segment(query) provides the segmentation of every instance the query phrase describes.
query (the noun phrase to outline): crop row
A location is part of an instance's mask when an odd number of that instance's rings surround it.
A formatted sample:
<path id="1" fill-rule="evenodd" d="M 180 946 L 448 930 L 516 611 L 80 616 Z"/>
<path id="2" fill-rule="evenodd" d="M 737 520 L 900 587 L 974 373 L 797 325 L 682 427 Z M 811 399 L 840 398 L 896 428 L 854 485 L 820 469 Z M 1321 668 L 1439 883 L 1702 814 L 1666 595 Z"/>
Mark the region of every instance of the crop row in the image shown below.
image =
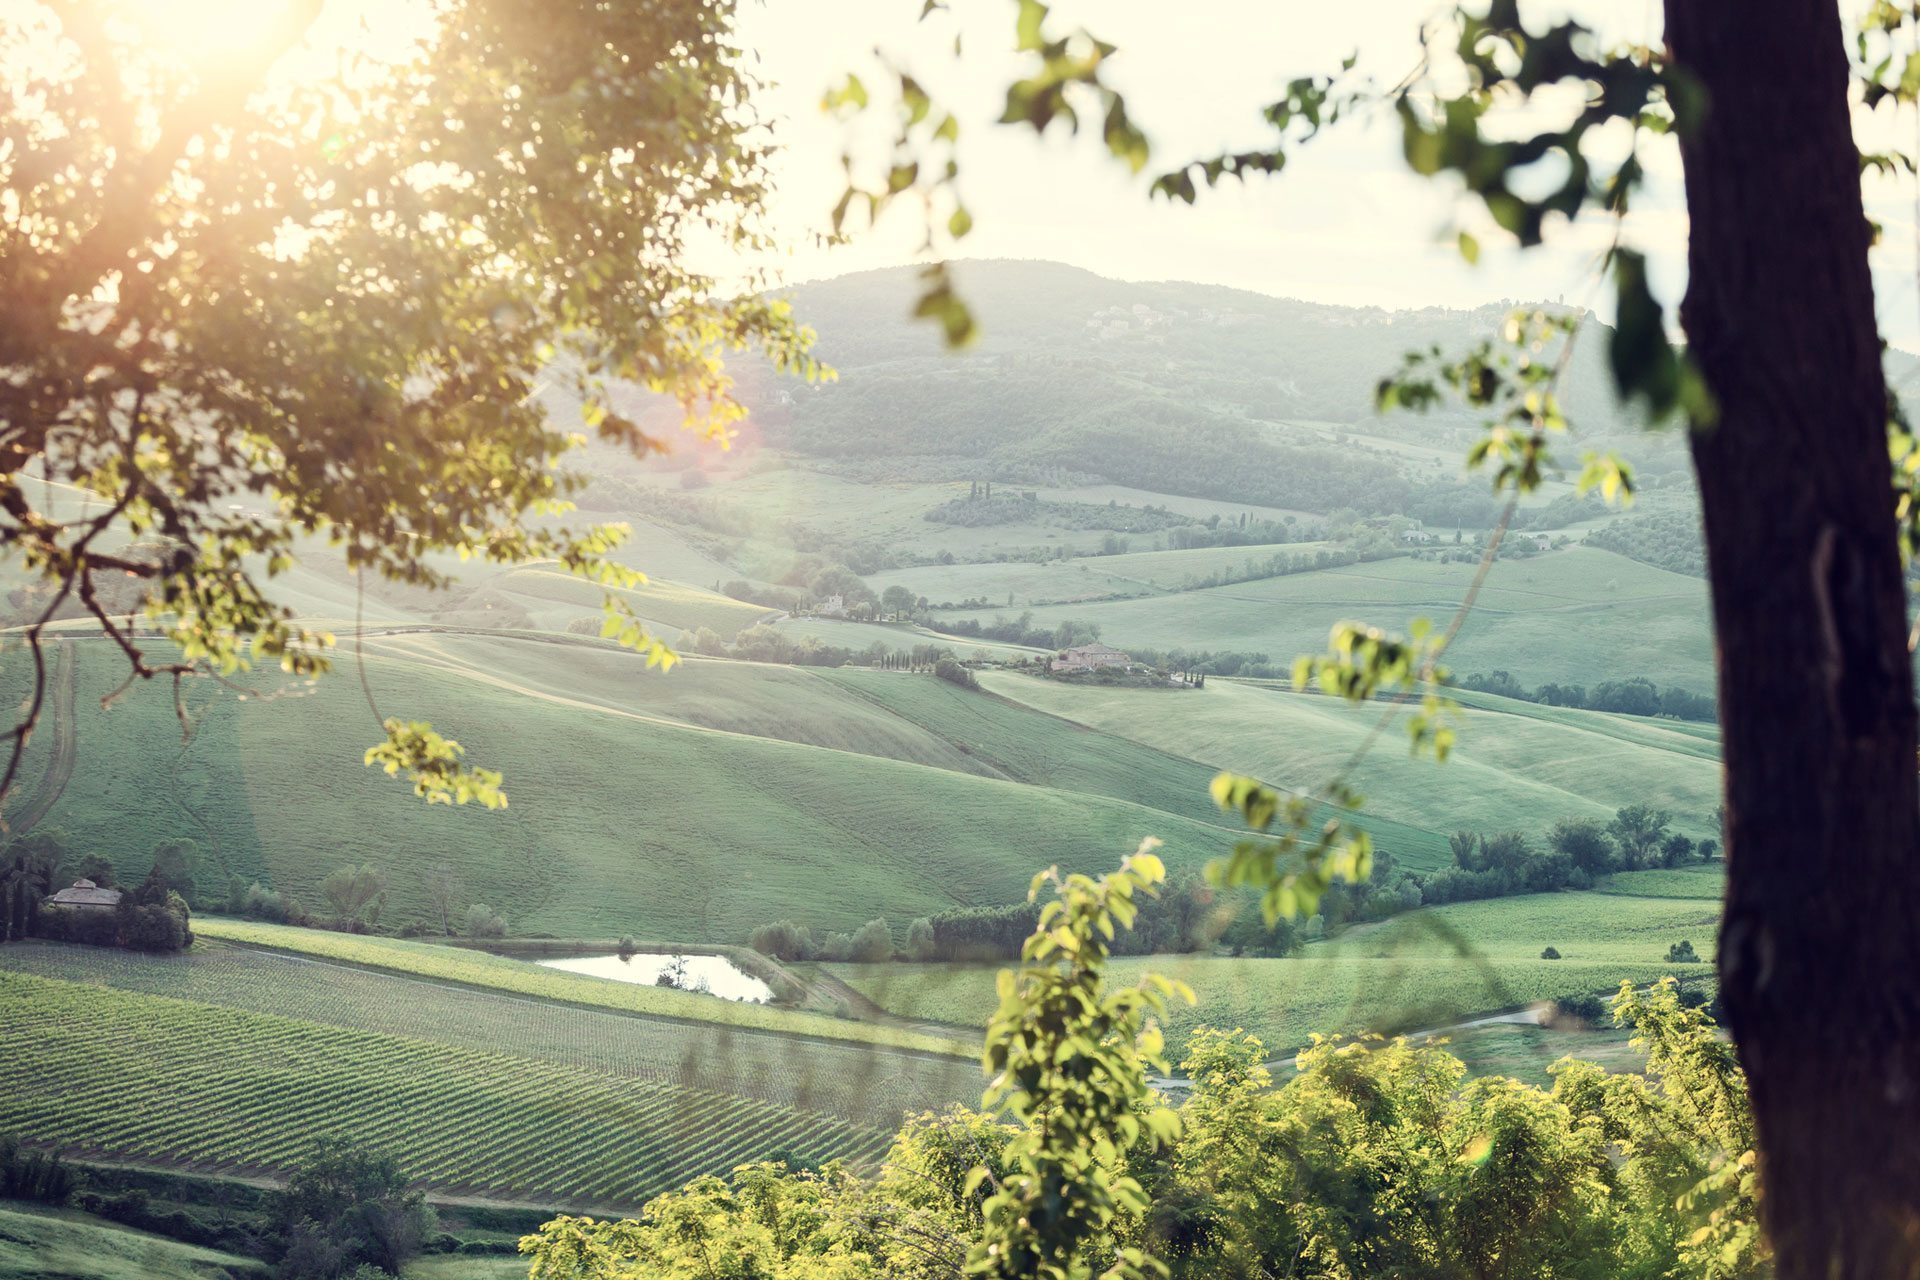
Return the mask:
<path id="1" fill-rule="evenodd" d="M 319 1137 L 348 1135 L 394 1153 L 414 1177 L 433 1190 L 550 1202 L 627 1206 L 700 1173 L 719 1172 L 784 1148 L 815 1158 L 870 1158 L 885 1146 L 888 1132 L 812 1113 L 708 1092 L 341 1027 L 11 973 L 0 977 L 0 1117 L 0 1130 L 87 1151 L 208 1170 L 274 1172 L 296 1162 Z"/>
<path id="2" fill-rule="evenodd" d="M 972 1064 L 851 1044 L 823 1043 L 724 1027 L 604 1012 L 511 995 L 408 980 L 403 977 L 203 940 L 185 955 L 157 956 L 107 949 L 30 944 L 0 950 L 0 968 L 89 983 L 439 1043 L 663 1084 L 673 1084 L 824 1112 L 861 1124 L 894 1128 L 903 1112 L 976 1098 L 980 1079 Z"/>

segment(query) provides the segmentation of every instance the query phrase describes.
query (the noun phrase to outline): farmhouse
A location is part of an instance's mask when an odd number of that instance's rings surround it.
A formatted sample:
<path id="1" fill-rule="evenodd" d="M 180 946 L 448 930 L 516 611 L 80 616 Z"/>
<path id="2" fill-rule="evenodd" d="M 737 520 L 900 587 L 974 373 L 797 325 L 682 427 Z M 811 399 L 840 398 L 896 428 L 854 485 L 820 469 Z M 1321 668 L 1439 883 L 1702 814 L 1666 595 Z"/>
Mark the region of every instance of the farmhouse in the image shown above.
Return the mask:
<path id="1" fill-rule="evenodd" d="M 110 910 L 117 907 L 123 895 L 120 890 L 99 888 L 91 879 L 80 879 L 71 886 L 56 893 L 47 900 L 47 905 L 85 910 Z"/>
<path id="2" fill-rule="evenodd" d="M 1097 644 L 1071 647 L 1059 652 L 1050 663 L 1051 670 L 1058 672 L 1085 672 L 1109 667 L 1132 668 L 1132 660 L 1128 654 L 1108 646 Z"/>
<path id="3" fill-rule="evenodd" d="M 822 616 L 837 618 L 847 617 L 848 611 L 843 595 L 837 593 L 825 598 L 816 609 L 816 613 Z"/>

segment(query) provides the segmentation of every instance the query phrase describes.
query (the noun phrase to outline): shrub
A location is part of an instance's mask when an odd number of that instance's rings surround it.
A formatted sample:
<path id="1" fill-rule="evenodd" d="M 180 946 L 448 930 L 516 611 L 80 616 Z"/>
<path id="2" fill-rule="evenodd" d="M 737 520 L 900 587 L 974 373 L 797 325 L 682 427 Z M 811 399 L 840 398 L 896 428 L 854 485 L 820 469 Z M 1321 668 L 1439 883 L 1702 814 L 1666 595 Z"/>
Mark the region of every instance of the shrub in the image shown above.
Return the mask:
<path id="1" fill-rule="evenodd" d="M 263 920 L 274 923 L 289 923 L 292 918 L 287 902 L 279 893 L 267 888 L 257 881 L 245 889 L 240 901 L 239 914 L 251 919 Z"/>
<path id="2" fill-rule="evenodd" d="M 972 688 L 977 686 L 977 681 L 972 672 L 956 659 L 950 656 L 943 656 L 936 660 L 933 670 L 936 677 L 964 688 Z"/>
<path id="3" fill-rule="evenodd" d="M 883 917 L 868 922 L 860 927 L 851 937 L 848 958 L 856 962 L 873 963 L 888 961 L 893 958 L 894 951 L 890 929 Z"/>
<path id="4" fill-rule="evenodd" d="M 470 938 L 478 940 L 504 937 L 507 931 L 504 919 L 484 903 L 474 903 L 468 910 L 466 925 L 466 933 Z"/>
<path id="5" fill-rule="evenodd" d="M 65 1204 L 72 1196 L 75 1185 L 74 1172 L 63 1161 L 58 1153 L 47 1154 L 22 1148 L 12 1135 L 0 1136 L 0 1199 L 26 1200 L 56 1205 Z"/>
<path id="6" fill-rule="evenodd" d="M 1558 960 L 1562 958 L 1561 953 L 1554 947 L 1550 945 L 1541 952 L 1540 958 L 1544 960 Z"/>
<path id="7" fill-rule="evenodd" d="M 1690 940 L 1683 940 L 1669 947 L 1666 958 L 1667 963 L 1678 964 L 1698 964 L 1700 960 Z"/>
<path id="8" fill-rule="evenodd" d="M 1589 994 L 1559 996 L 1553 1003 L 1551 1018 L 1556 1023 L 1564 1021 L 1575 1022 L 1591 1026 L 1599 1026 L 1605 1021 L 1607 1014 L 1606 1004 L 1600 997 Z"/>
<path id="9" fill-rule="evenodd" d="M 797 961 L 811 958 L 815 950 L 810 930 L 788 919 L 756 928 L 749 937 L 749 945 L 761 954 L 785 961 Z"/>
<path id="10" fill-rule="evenodd" d="M 936 946 L 934 931 L 931 921 L 926 917 L 920 917 L 912 921 L 908 928 L 905 952 L 907 958 L 916 961 L 927 961 L 935 958 Z"/>

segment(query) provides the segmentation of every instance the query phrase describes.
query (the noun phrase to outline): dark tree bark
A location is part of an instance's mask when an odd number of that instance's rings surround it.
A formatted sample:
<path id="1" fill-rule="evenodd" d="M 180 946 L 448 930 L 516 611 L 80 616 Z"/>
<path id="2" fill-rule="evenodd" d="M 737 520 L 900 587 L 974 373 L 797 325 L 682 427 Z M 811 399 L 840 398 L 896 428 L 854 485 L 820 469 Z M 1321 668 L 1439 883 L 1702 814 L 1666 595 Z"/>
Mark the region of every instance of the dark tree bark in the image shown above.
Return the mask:
<path id="1" fill-rule="evenodd" d="M 1728 892 L 1719 959 L 1725 1007 L 1749 1078 L 1760 1146 L 1764 1217 L 1785 1280 L 1920 1276 L 1920 820 L 1913 680 L 1906 647 L 1906 600 L 1893 521 L 1886 404 L 1840 21 L 1835 0 L 1785 0 L 1749 7 L 1718 0 L 1667 0 L 1667 35 L 1676 63 L 1699 80 L 1710 99 L 1706 121 L 1681 140 L 1690 218 L 1690 281 L 1681 314 L 1692 352 L 1720 404 L 1717 426 L 1695 434 L 1717 641 L 1726 781 Z"/>

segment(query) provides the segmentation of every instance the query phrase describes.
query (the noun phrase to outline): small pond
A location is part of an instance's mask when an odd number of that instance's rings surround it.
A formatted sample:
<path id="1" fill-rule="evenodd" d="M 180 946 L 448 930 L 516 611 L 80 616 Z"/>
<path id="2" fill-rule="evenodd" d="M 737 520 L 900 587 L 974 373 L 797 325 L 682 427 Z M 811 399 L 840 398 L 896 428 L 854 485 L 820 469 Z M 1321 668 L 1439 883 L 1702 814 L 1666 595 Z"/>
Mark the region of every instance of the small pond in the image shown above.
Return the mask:
<path id="1" fill-rule="evenodd" d="M 537 961 L 542 966 L 605 979 L 651 986 L 667 986 L 747 1003 L 767 1003 L 773 994 L 769 986 L 720 955 L 690 955 L 638 952 L 630 956 L 602 955 Z M 662 974 L 671 974 L 672 982 L 661 981 Z"/>

